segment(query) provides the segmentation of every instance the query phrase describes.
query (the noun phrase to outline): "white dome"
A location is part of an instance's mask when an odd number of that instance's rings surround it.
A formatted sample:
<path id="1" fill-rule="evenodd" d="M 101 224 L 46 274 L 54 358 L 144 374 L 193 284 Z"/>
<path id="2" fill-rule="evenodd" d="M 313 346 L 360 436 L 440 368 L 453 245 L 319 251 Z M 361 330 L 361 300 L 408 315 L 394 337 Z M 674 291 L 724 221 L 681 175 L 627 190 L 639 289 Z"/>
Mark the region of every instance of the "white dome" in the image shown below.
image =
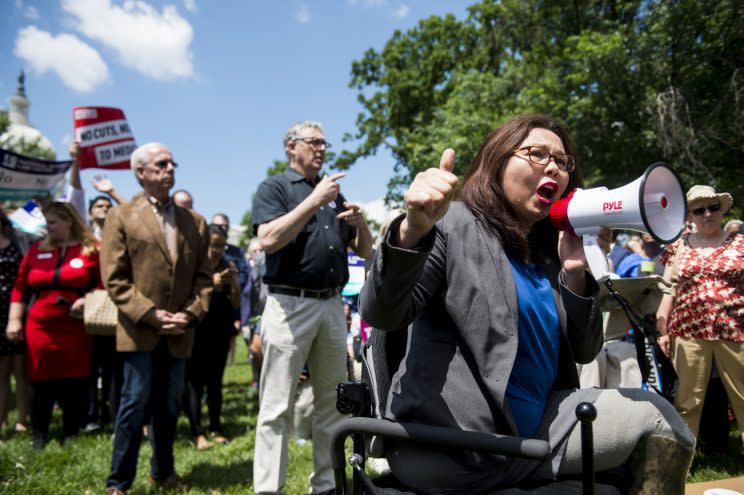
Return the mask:
<path id="1" fill-rule="evenodd" d="M 0 135 L 0 147 L 13 151 L 20 149 L 23 143 L 29 144 L 36 143 L 41 147 L 48 150 L 53 153 L 55 152 L 54 148 L 49 140 L 38 130 L 32 127 L 26 125 L 11 123 L 6 132 Z"/>
<path id="2" fill-rule="evenodd" d="M 10 122 L 7 131 L 0 136 L 0 147 L 17 152 L 22 152 L 23 145 L 37 145 L 42 148 L 49 151 L 53 156 L 57 155 L 50 141 L 38 130 L 30 125 L 28 118 L 28 110 L 30 103 L 25 94 L 25 77 L 22 71 L 18 79 L 19 84 L 17 94 L 11 97 L 9 101 L 10 105 L 8 116 Z"/>

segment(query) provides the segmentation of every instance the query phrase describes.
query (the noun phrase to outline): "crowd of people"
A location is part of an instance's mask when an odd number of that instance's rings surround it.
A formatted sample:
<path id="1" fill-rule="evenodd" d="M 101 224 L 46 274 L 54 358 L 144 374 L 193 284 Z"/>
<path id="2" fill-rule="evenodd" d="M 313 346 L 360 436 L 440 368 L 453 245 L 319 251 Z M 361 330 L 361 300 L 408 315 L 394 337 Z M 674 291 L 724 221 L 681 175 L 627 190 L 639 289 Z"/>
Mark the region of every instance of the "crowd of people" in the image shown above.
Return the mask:
<path id="1" fill-rule="evenodd" d="M 671 357 L 680 382 L 673 403 L 636 383 L 588 383 L 593 363 L 612 347 L 599 306 L 599 287 L 588 270 L 580 237 L 556 231 L 547 217 L 552 203 L 583 183 L 569 134 L 549 116 L 518 116 L 487 136 L 461 183 L 453 171 L 455 152 L 446 149 L 439 166 L 416 175 L 404 196 L 406 210 L 383 230 L 375 243 L 360 206 L 340 193 L 344 173 L 322 173 L 329 144 L 318 121 L 293 123 L 282 138 L 288 169 L 260 183 L 252 204 L 252 236 L 247 253 L 228 242 L 229 217 L 217 213 L 209 223 L 194 208 L 194 197 L 185 189 L 174 190 L 177 165 L 169 148 L 155 141 L 138 147 L 131 156 L 131 168 L 142 191 L 127 202 L 104 176 L 93 180 L 98 194 L 86 207 L 76 163 L 77 145 L 72 145 L 73 168 L 66 200 L 42 200 L 47 236 L 25 248 L 4 212 L 0 216 L 0 315 L 6 328 L 0 337 L 0 421 L 7 422 L 11 375 L 15 376 L 16 432 L 30 428 L 34 448 L 44 448 L 55 403 L 63 414 L 63 439 L 113 422 L 111 467 L 105 486 L 107 495 L 126 494 L 135 479 L 140 445 L 145 434 L 153 445 L 149 481 L 154 486 L 177 489 L 187 485 L 176 472 L 173 447 L 179 413 L 187 416 L 195 449 L 207 449 L 230 441 L 222 423 L 223 375 L 239 334 L 249 349 L 258 404 L 252 483 L 256 495 L 284 493 L 290 435 L 313 442 L 313 470 L 309 480 L 311 494 L 334 494 L 335 483 L 330 460 L 330 433 L 343 417 L 336 411 L 336 384 L 359 376 L 354 361 L 371 332 L 410 327 L 402 368 L 394 376 L 385 417 L 461 429 L 545 439 L 553 446 L 554 457 L 541 463 L 449 453 L 399 441 L 388 460 L 397 479 L 423 493 L 479 493 L 507 485 L 580 473 L 580 443 L 573 405 L 586 401 L 595 403 L 595 464 L 602 471 L 630 465 L 632 492 L 680 493 L 693 455 L 709 379 L 716 369 L 738 421 L 744 419 L 744 239 L 741 221 L 722 222 L 734 199 L 707 186 L 694 185 L 688 192 L 689 228 L 677 242 L 663 247 L 649 234 L 601 231 L 598 242 L 607 250 L 610 270 L 625 279 L 656 275 L 664 288 L 654 309 L 660 349 Z M 83 317 L 86 293 L 104 288 L 118 310 L 115 335 L 89 335 Z M 368 278 L 357 301 L 343 299 L 341 291 L 349 280 L 348 252 L 367 260 Z M 633 428 L 617 429 L 632 420 Z"/>

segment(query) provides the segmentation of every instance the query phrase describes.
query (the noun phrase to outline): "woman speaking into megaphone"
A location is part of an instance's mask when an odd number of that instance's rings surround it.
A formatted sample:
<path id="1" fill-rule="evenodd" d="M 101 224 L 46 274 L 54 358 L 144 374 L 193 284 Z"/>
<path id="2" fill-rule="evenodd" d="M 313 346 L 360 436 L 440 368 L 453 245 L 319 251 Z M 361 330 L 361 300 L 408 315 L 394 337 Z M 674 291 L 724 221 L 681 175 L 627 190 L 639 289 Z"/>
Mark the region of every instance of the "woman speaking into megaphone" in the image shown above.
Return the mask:
<path id="1" fill-rule="evenodd" d="M 482 456 L 399 443 L 389 460 L 394 474 L 405 484 L 424 493 L 478 493 L 539 478 L 580 473 L 580 436 L 573 410 L 579 402 L 592 401 L 599 412 L 595 424 L 595 464 L 600 471 L 631 463 L 635 494 L 649 489 L 656 493 L 683 493 L 685 475 L 693 454 L 694 438 L 672 406 L 661 397 L 639 389 L 615 390 L 580 389 L 575 363 L 589 363 L 600 350 L 603 339 L 597 298 L 598 286 L 587 271 L 581 238 L 556 231 L 547 217 L 552 204 L 582 182 L 569 135 L 550 117 L 539 115 L 518 116 L 487 136 L 457 192 L 458 178 L 453 173 L 455 154 L 450 148 L 443 153 L 439 166 L 418 174 L 405 193 L 406 213 L 394 221 L 376 253 L 371 274 L 360 295 L 362 317 L 377 329 L 395 330 L 413 323 L 403 364 L 394 377 L 385 415 L 391 419 L 482 432 L 540 438 L 550 442 L 554 458 L 544 463 Z"/>

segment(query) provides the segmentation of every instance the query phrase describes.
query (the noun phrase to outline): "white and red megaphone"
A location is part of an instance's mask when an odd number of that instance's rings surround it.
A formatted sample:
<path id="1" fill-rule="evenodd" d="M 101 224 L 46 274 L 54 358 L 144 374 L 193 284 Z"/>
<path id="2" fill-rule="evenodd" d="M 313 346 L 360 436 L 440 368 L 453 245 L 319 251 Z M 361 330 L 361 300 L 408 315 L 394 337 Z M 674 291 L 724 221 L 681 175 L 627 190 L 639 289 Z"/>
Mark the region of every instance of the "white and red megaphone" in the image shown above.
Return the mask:
<path id="1" fill-rule="evenodd" d="M 606 261 L 603 254 L 601 262 L 587 247 L 597 244 L 595 238 L 601 227 L 639 231 L 648 233 L 661 243 L 667 244 L 676 240 L 684 230 L 686 214 L 686 201 L 682 183 L 674 170 L 668 164 L 657 162 L 647 168 L 643 175 L 636 180 L 624 186 L 610 190 L 604 187 L 583 190 L 576 189 L 552 205 L 550 213 L 551 221 L 558 230 L 565 230 L 584 237 L 585 250 L 592 272 L 598 279 L 607 272 Z"/>

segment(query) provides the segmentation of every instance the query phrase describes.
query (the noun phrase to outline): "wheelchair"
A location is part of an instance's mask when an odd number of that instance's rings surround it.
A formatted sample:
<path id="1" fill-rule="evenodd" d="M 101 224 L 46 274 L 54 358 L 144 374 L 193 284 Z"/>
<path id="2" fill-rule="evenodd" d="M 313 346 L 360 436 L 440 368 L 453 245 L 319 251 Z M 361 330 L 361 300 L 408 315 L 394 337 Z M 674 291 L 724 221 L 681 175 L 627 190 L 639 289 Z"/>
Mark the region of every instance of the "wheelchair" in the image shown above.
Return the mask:
<path id="1" fill-rule="evenodd" d="M 393 332 L 373 331 L 362 353 L 362 382 L 343 382 L 337 386 L 337 410 L 347 416 L 333 431 L 331 442 L 331 462 L 335 477 L 335 495 L 423 495 L 403 485 L 393 473 L 373 478 L 365 472 L 365 463 L 368 457 L 386 457 L 385 441 L 404 440 L 431 447 L 476 451 L 483 453 L 537 460 L 546 460 L 552 455 L 548 441 L 476 432 L 443 427 L 393 421 L 383 418 L 392 376 L 398 368 L 404 356 L 408 330 L 403 329 Z M 542 482 L 529 481 L 519 486 L 492 491 L 487 495 L 623 495 L 626 491 L 623 473 L 594 473 L 592 422 L 596 417 L 597 411 L 591 403 L 582 403 L 575 409 L 581 425 L 582 455 L 582 476 L 578 479 L 546 480 Z M 352 438 L 353 452 L 346 460 L 345 445 L 348 436 Z M 347 487 L 346 462 L 352 467 L 351 484 Z"/>

